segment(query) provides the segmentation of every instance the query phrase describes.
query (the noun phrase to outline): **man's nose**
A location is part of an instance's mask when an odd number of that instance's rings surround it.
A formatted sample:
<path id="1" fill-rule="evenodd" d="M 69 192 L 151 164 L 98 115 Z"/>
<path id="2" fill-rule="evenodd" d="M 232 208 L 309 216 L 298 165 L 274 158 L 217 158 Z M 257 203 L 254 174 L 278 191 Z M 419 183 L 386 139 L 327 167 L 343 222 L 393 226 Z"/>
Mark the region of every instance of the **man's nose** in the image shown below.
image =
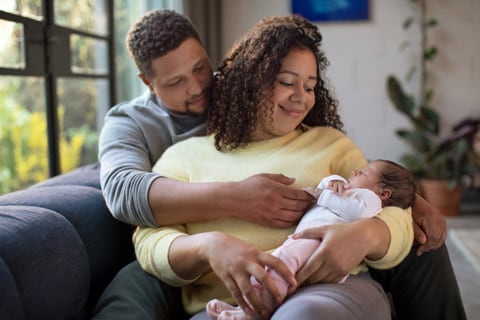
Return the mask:
<path id="1" fill-rule="evenodd" d="M 203 87 L 201 79 L 197 77 L 193 76 L 190 80 L 188 84 L 187 90 L 187 94 L 191 96 L 198 95 L 202 93 L 203 89 Z"/>

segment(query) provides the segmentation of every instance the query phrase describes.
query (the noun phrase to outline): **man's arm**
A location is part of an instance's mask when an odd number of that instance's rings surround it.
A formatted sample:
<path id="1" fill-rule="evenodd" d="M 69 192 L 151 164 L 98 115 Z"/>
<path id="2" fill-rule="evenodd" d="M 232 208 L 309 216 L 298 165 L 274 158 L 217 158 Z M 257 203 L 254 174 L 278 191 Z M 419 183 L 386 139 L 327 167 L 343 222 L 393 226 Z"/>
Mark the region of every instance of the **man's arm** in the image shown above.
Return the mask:
<path id="1" fill-rule="evenodd" d="M 129 116 L 116 115 L 108 117 L 100 136 L 99 155 L 101 166 L 101 178 L 102 190 L 107 204 L 115 218 L 129 224 L 145 227 L 152 227 L 209 220 L 221 217 L 231 216 L 273 227 L 288 227 L 293 225 L 311 204 L 312 198 L 304 191 L 291 186 L 294 180 L 281 175 L 269 174 L 259 174 L 238 182 L 200 183 L 196 184 L 176 181 L 162 177 L 152 171 L 151 157 L 154 161 L 160 157 L 162 148 L 155 145 L 157 151 L 148 150 L 148 144 L 145 139 L 145 134 Z M 159 144 L 167 142 L 159 138 L 154 140 Z"/>
<path id="2" fill-rule="evenodd" d="M 312 197 L 302 190 L 291 186 L 295 180 L 279 174 L 258 174 L 237 182 L 199 183 L 187 183 L 165 178 L 159 178 L 154 181 L 149 191 L 149 199 L 154 217 L 159 225 L 167 225 L 216 219 L 221 217 L 230 216 L 260 224 L 274 227 L 285 228 L 294 225 L 311 205 Z"/>
<path id="3" fill-rule="evenodd" d="M 99 143 L 100 179 L 102 190 L 106 203 L 114 217 L 123 222 L 134 225 L 142 226 L 157 227 L 148 202 L 148 193 L 151 183 L 160 175 L 151 172 L 152 167 L 145 139 L 139 128 L 131 118 L 123 115 L 109 115 L 106 120 L 100 135 Z"/>
<path id="4" fill-rule="evenodd" d="M 446 221 L 444 215 L 437 209 L 431 205 L 424 199 L 421 196 L 417 195 L 415 203 L 412 209 L 413 225 L 414 229 L 415 239 L 420 245 L 417 251 L 417 255 L 421 255 L 425 252 L 439 248 L 444 242 L 446 238 Z"/>

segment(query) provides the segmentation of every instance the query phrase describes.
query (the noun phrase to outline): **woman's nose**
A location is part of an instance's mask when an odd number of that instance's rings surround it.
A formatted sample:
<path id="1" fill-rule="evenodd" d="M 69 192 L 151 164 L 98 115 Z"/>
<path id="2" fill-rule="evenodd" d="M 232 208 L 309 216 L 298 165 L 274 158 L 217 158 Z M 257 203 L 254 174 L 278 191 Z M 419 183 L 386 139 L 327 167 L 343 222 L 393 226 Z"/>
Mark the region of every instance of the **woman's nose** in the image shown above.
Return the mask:
<path id="1" fill-rule="evenodd" d="M 292 95 L 292 101 L 301 103 L 305 102 L 306 98 L 305 99 L 306 95 L 305 89 L 301 85 L 297 85 L 296 87 L 295 85 L 294 91 Z"/>

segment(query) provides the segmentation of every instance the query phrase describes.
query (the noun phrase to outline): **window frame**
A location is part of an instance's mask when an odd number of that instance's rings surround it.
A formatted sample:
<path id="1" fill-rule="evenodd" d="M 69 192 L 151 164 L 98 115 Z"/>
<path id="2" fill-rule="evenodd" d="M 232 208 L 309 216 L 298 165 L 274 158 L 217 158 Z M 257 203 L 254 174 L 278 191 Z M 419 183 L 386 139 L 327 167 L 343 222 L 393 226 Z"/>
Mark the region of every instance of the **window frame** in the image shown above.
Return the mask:
<path id="1" fill-rule="evenodd" d="M 109 90 L 108 94 L 111 106 L 116 102 L 114 35 L 114 0 L 106 0 L 107 35 L 100 35 L 62 26 L 56 25 L 54 19 L 54 0 L 42 0 L 42 7 L 43 20 L 37 20 L 10 12 L 0 11 L 0 19 L 13 22 L 20 23 L 24 26 L 25 68 L 17 69 L 0 67 L 0 76 L 30 76 L 43 77 L 45 84 L 45 95 L 48 149 L 49 177 L 62 173 L 60 167 L 59 128 L 58 112 L 57 82 L 59 77 L 74 78 L 105 79 L 109 84 Z M 108 69 L 105 74 L 79 73 L 71 71 L 71 60 L 63 57 L 71 57 L 70 43 L 69 39 L 72 34 L 88 37 L 97 40 L 101 40 L 107 42 L 107 51 Z"/>

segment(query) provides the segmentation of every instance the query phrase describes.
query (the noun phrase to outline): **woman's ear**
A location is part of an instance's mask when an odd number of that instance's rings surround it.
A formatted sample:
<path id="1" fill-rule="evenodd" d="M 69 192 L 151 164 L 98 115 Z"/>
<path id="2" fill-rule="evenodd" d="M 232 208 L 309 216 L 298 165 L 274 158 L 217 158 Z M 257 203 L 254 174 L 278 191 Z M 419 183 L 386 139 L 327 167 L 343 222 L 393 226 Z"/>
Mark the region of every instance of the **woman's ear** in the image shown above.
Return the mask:
<path id="1" fill-rule="evenodd" d="M 386 188 L 381 188 L 378 193 L 379 196 L 382 201 L 388 200 L 391 196 L 392 195 L 392 191 L 390 189 Z"/>
<path id="2" fill-rule="evenodd" d="M 149 89 L 151 93 L 154 93 L 153 86 L 151 83 L 151 81 L 147 78 L 145 74 L 141 72 L 138 72 L 137 75 L 142 81 Z"/>

